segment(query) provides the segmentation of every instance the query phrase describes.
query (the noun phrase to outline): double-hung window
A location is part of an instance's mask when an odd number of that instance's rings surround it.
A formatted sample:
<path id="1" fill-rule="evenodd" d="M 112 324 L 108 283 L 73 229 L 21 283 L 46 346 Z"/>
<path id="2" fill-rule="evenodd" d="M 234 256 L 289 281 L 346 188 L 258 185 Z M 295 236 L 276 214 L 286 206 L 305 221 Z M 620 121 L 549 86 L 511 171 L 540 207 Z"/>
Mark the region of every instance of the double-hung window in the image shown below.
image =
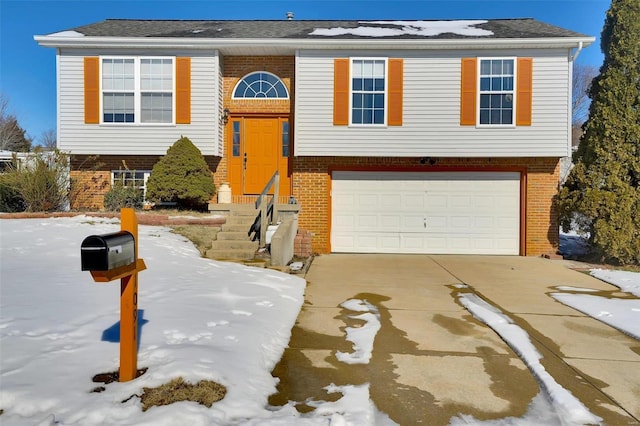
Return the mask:
<path id="1" fill-rule="evenodd" d="M 386 100 L 386 59 L 352 59 L 351 66 L 351 123 L 358 125 L 385 125 L 386 115 L 385 110 Z"/>
<path id="2" fill-rule="evenodd" d="M 135 68 L 134 59 L 110 58 L 104 58 L 102 61 L 102 80 L 103 102 L 103 121 L 106 123 L 133 123 L 135 116 L 135 105 L 134 101 L 135 93 Z"/>
<path id="3" fill-rule="evenodd" d="M 102 123 L 127 123 L 150 124 L 159 123 L 170 124 L 174 122 L 174 58 L 151 58 L 128 57 L 124 58 L 101 58 L 102 73 L 101 77 L 102 101 Z"/>
<path id="4" fill-rule="evenodd" d="M 515 59 L 492 58 L 492 59 L 480 59 L 479 86 L 479 119 L 478 123 L 481 125 L 505 125 L 510 126 L 514 124 L 514 102 L 515 92 L 514 88 L 515 72 Z"/>

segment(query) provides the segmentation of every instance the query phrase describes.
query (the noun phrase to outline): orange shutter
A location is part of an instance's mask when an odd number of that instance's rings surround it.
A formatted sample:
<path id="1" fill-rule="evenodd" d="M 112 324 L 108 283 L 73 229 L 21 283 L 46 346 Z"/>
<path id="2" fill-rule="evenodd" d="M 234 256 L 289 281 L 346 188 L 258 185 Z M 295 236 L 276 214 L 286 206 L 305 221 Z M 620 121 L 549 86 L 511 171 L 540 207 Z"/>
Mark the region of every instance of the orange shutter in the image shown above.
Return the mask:
<path id="1" fill-rule="evenodd" d="M 334 117 L 333 121 L 334 125 L 349 125 L 349 59 L 334 59 Z"/>
<path id="2" fill-rule="evenodd" d="M 99 68 L 99 57 L 84 57 L 84 106 L 85 124 L 99 124 L 100 120 L 100 103 Z"/>
<path id="3" fill-rule="evenodd" d="M 190 57 L 176 57 L 176 124 L 190 124 L 191 108 L 191 74 Z"/>
<path id="4" fill-rule="evenodd" d="M 401 126 L 403 123 L 403 59 L 388 59 L 388 77 L 389 81 L 388 86 L 388 126 Z"/>
<path id="5" fill-rule="evenodd" d="M 516 125 L 521 126 L 530 126 L 532 122 L 532 58 L 518 58 L 517 65 L 517 77 L 516 112 Z"/>
<path id="6" fill-rule="evenodd" d="M 476 93 L 477 79 L 476 75 L 477 71 L 477 58 L 462 58 L 461 67 L 461 72 L 460 125 L 476 125 L 476 101 L 477 97 Z"/>

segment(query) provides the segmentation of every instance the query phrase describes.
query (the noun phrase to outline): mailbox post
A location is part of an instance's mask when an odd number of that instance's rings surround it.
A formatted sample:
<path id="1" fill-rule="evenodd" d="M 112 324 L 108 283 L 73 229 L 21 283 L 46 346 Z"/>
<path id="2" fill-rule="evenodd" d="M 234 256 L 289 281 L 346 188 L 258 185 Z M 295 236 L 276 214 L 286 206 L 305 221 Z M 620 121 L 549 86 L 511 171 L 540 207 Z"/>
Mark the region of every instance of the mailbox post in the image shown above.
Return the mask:
<path id="1" fill-rule="evenodd" d="M 88 237 L 83 241 L 81 250 L 82 264 L 82 270 L 89 270 L 95 282 L 109 282 L 120 278 L 120 358 L 119 381 L 124 382 L 135 379 L 137 372 L 138 322 L 138 285 L 137 278 L 138 272 L 146 269 L 145 261 L 137 258 L 138 248 L 138 222 L 133 208 L 122 208 L 121 213 L 121 232 Z"/>

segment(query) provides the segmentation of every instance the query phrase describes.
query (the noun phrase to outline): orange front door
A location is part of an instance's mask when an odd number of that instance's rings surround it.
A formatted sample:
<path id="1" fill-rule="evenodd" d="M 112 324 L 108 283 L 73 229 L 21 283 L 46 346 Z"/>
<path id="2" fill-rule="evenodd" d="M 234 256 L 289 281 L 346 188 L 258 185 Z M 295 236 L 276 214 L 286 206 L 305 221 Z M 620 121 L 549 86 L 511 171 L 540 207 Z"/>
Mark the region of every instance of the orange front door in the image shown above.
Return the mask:
<path id="1" fill-rule="evenodd" d="M 287 197 L 290 193 L 290 180 L 288 175 L 289 137 L 289 131 L 288 120 L 283 118 L 240 118 L 232 120 L 230 138 L 228 147 L 229 163 L 228 177 L 234 195 L 251 195 L 260 194 L 277 169 L 280 175 L 280 194 Z"/>
<path id="2" fill-rule="evenodd" d="M 244 155 L 245 165 L 244 194 L 259 194 L 277 169 L 278 131 L 278 119 L 267 119 L 258 118 L 254 119 L 245 119 L 245 150 Z"/>

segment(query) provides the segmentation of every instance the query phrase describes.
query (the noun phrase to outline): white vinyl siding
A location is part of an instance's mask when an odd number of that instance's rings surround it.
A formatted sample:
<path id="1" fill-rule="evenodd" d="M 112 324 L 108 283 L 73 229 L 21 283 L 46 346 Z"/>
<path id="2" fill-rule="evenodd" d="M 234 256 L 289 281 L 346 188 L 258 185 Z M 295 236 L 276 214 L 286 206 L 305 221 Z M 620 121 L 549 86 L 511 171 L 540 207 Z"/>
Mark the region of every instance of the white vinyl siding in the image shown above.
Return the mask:
<path id="1" fill-rule="evenodd" d="M 109 123 L 101 125 L 84 123 L 83 75 L 83 57 L 88 56 L 141 56 L 139 51 L 115 51 L 103 52 L 63 49 L 58 57 L 58 148 L 76 154 L 129 155 L 164 155 L 169 147 L 182 136 L 188 137 L 200 150 L 203 155 L 222 156 L 223 145 L 218 122 L 219 88 L 220 84 L 218 58 L 216 52 L 171 51 L 145 52 L 145 57 L 191 57 L 191 124 L 162 125 L 146 124 L 142 125 Z"/>
<path id="2" fill-rule="evenodd" d="M 513 172 L 365 172 L 335 171 L 332 176 L 331 251 L 336 252 L 378 253 L 465 254 L 488 254 L 519 255 L 520 215 L 520 174 Z"/>
<path id="3" fill-rule="evenodd" d="M 377 156 L 500 157 L 566 157 L 568 150 L 568 106 L 569 80 L 568 51 L 564 49 L 524 50 L 434 51 L 423 52 L 411 51 L 389 51 L 369 52 L 368 57 L 386 57 L 403 58 L 404 65 L 403 125 L 378 128 L 333 125 L 333 72 L 334 58 L 358 56 L 363 52 L 299 52 L 296 63 L 295 156 Z M 507 128 L 484 128 L 460 125 L 460 93 L 461 57 L 533 57 L 533 88 L 532 125 Z"/>

